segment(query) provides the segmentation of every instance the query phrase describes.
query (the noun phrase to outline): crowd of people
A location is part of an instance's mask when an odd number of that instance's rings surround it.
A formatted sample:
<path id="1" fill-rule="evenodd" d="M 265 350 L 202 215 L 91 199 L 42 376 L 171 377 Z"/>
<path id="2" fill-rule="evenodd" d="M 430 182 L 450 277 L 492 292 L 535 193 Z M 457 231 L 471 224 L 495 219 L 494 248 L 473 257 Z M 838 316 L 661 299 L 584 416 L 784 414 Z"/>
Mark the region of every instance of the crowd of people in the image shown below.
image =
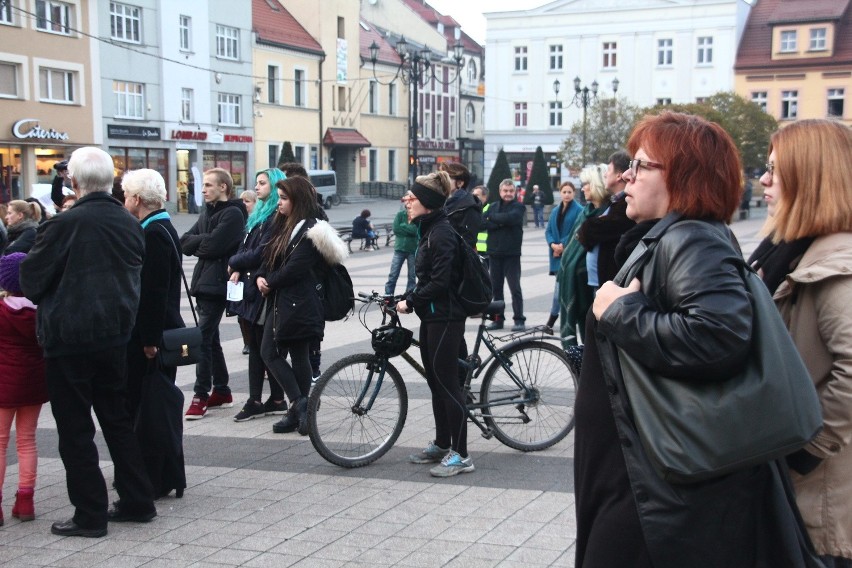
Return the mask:
<path id="1" fill-rule="evenodd" d="M 852 196 L 839 171 L 852 160 L 852 131 L 835 121 L 805 119 L 772 135 L 766 171 L 760 179 L 768 209 L 765 238 L 747 261 L 764 280 L 811 376 L 822 407 L 824 427 L 805 447 L 786 457 L 696 484 L 674 483 L 660 477 L 640 439 L 625 390 L 622 352 L 654 371 L 692 381 L 723 381 L 744 365 L 752 340 L 754 306 L 741 272 L 742 252 L 727 226 L 742 201 L 743 168 L 732 138 L 717 125 L 691 115 L 666 112 L 640 120 L 623 149 L 579 172 L 582 206 L 570 181 L 559 187 L 559 200 L 545 220 L 542 188 L 532 186 L 533 223 L 544 230 L 554 291 L 543 333 L 557 333 L 566 349 L 579 356 L 574 471 L 577 518 L 576 566 L 588 568 L 628 566 L 802 566 L 852 568 L 852 362 Z M 156 370 L 174 384 L 176 369 L 163 366 L 158 356 L 164 331 L 185 326 L 180 313 L 182 256 L 197 256 L 188 292 L 196 302 L 202 340 L 193 397 L 184 419 L 199 420 L 211 409 L 234 405 L 218 330 L 224 314 L 237 315 L 249 359 L 249 396 L 234 421 L 281 414 L 273 432 L 307 434 L 306 400 L 318 368 L 325 321 L 316 287 L 326 269 L 345 260 L 347 247 L 327 221 L 309 180 L 299 164 L 257 172 L 254 189 L 236 197 L 230 172 L 216 168 L 203 172 L 204 205 L 194 226 L 179 237 L 166 211 L 164 179 L 152 169 L 129 172 L 122 177 L 123 205 L 111 196 L 113 165 L 109 155 L 94 147 L 75 150 L 57 187 L 71 181 L 75 203 L 46 223 L 38 206 L 21 200 L 7 203 L 0 273 L 0 349 L 15 356 L 0 360 L 0 451 L 4 456 L 13 419 L 16 423 L 20 475 L 13 517 L 33 519 L 37 458 L 35 430 L 41 405 L 51 400 L 74 516 L 51 527 L 54 534 L 96 537 L 106 534 L 108 522 L 149 521 L 156 516 L 155 500 L 186 487 L 182 450 L 141 443 L 133 427 L 144 413 L 146 377 Z M 430 465 L 431 476 L 446 477 L 476 471 L 467 446 L 467 420 L 457 358 L 466 356 L 465 317 L 451 286 L 461 278 L 461 246 L 474 247 L 488 262 L 495 301 L 510 287 L 513 333 L 527 330 L 520 279 L 526 211 L 512 179 L 502 181 L 495 196 L 484 186 L 470 187 L 471 175 L 461 163 L 443 163 L 438 171 L 415 178 L 392 225 L 397 237 L 384 294 L 396 295 L 403 265 L 408 269 L 403 292 L 395 296 L 397 312 L 420 318 L 420 351 L 431 396 L 436 435 L 409 462 Z M 95 411 L 114 463 L 118 500 L 110 507 L 93 440 Z M 353 234 L 371 251 L 376 236 L 366 209 L 353 222 Z M 244 286 L 241 300 L 226 300 L 228 282 Z M 488 329 L 503 329 L 506 315 L 496 312 Z M 630 263 L 644 254 L 642 267 L 630 273 Z"/>

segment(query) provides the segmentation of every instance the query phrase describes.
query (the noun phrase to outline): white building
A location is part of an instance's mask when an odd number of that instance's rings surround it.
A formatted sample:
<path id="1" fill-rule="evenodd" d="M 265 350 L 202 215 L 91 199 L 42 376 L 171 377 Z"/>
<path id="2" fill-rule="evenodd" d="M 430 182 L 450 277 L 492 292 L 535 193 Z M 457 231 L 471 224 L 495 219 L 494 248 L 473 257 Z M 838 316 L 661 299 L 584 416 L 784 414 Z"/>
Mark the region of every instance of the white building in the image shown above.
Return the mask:
<path id="1" fill-rule="evenodd" d="M 558 0 L 530 10 L 486 14 L 486 73 L 485 160 L 487 178 L 501 147 L 506 152 L 518 181 L 524 184 L 536 147 L 541 145 L 555 181 L 568 176 L 562 172 L 556 154 L 572 124 L 582 119 L 583 109 L 572 104 L 575 77 L 579 77 L 583 86 L 599 85 L 598 97 L 613 97 L 613 80 L 618 79 L 618 96 L 640 106 L 659 104 L 696 102 L 719 91 L 733 90 L 735 55 L 751 7 L 745 0 Z M 556 79 L 560 84 L 559 95 L 553 91 Z"/>

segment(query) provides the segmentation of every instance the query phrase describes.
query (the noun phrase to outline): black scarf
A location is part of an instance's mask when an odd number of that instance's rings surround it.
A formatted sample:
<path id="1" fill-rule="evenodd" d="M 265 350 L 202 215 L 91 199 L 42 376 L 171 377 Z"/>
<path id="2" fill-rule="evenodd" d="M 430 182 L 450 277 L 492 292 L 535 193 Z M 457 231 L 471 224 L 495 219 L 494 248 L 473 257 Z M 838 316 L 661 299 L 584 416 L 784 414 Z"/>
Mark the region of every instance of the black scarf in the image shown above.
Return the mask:
<path id="1" fill-rule="evenodd" d="M 772 295 L 778 287 L 797 266 L 802 257 L 813 241 L 814 237 L 806 237 L 790 242 L 781 242 L 774 245 L 771 238 L 767 236 L 758 246 L 747 261 L 756 270 L 762 270 L 762 279 Z"/>

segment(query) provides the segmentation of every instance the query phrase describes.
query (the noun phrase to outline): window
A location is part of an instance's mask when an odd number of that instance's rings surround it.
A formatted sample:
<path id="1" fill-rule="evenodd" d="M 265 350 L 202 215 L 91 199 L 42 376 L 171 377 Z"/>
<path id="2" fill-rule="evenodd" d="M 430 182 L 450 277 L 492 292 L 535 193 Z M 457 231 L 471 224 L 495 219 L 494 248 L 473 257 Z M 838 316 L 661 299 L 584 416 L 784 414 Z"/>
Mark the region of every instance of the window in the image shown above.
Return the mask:
<path id="1" fill-rule="evenodd" d="M 11 3 L 8 1 L 4 2 L 0 2 L 0 24 L 7 24 L 11 25 L 14 23 L 12 18 Z"/>
<path id="2" fill-rule="evenodd" d="M 397 151 L 393 149 L 388 149 L 388 170 L 387 181 L 394 181 L 396 178 L 396 169 Z"/>
<path id="3" fill-rule="evenodd" d="M 136 43 L 140 43 L 141 12 L 140 8 L 115 2 L 110 2 L 110 14 L 111 38 L 120 41 Z"/>
<path id="4" fill-rule="evenodd" d="M 661 39 L 656 43 L 658 44 L 657 55 L 657 65 L 662 66 L 670 66 L 673 62 L 673 39 Z"/>
<path id="5" fill-rule="evenodd" d="M 756 104 L 765 112 L 767 111 L 767 91 L 761 91 L 759 92 L 751 92 L 751 101 Z"/>
<path id="6" fill-rule="evenodd" d="M 44 0 L 36 0 L 36 26 L 37 30 L 70 35 L 71 17 L 71 6 L 60 2 Z"/>
<path id="7" fill-rule="evenodd" d="M 475 59 L 471 58 L 467 64 L 468 83 L 476 84 L 478 81 L 478 76 L 477 67 Z"/>
<path id="8" fill-rule="evenodd" d="M 193 122 L 193 102 L 194 94 L 192 89 L 186 88 L 182 88 L 181 93 L 181 120 L 184 122 Z"/>
<path id="9" fill-rule="evenodd" d="M 527 47 L 525 46 L 514 47 L 514 71 L 527 71 Z"/>
<path id="10" fill-rule="evenodd" d="M 713 57 L 713 37 L 698 37 L 697 42 L 697 63 L 700 65 L 707 65 L 712 63 Z"/>
<path id="11" fill-rule="evenodd" d="M 562 127 L 562 101 L 549 102 L 550 109 L 549 118 L 549 125 L 552 127 Z"/>
<path id="12" fill-rule="evenodd" d="M 695 102 L 698 104 L 703 104 L 707 102 L 707 97 L 696 97 L 696 98 Z"/>
<path id="13" fill-rule="evenodd" d="M 179 49 L 185 51 L 191 51 L 192 47 L 191 39 L 191 19 L 189 16 L 181 15 L 179 17 Z"/>
<path id="14" fill-rule="evenodd" d="M 474 107 L 472 103 L 467 103 L 465 110 L 465 129 L 469 132 L 474 130 L 475 118 L 475 111 Z"/>
<path id="15" fill-rule="evenodd" d="M 345 39 L 345 18 L 338 16 L 337 21 L 337 38 L 341 39 Z"/>
<path id="16" fill-rule="evenodd" d="M 809 49 L 812 51 L 821 51 L 826 49 L 826 28 L 815 28 L 810 30 L 810 42 Z"/>
<path id="17" fill-rule="evenodd" d="M 391 116 L 396 116 L 398 111 L 397 110 L 397 86 L 395 83 L 391 83 L 388 87 L 388 114 Z"/>
<path id="18" fill-rule="evenodd" d="M 343 86 L 339 86 L 337 90 L 337 109 L 335 110 L 342 111 L 346 111 L 346 88 Z"/>
<path id="19" fill-rule="evenodd" d="M 239 56 L 239 30 L 228 26 L 216 25 L 216 56 L 222 58 L 236 60 Z"/>
<path id="20" fill-rule="evenodd" d="M 527 103 L 514 103 L 515 121 L 515 127 L 527 127 Z"/>
<path id="21" fill-rule="evenodd" d="M 277 167 L 277 162 L 279 154 L 278 153 L 278 144 L 269 144 L 268 147 L 268 167 L 273 168 Z"/>
<path id="22" fill-rule="evenodd" d="M 657 98 L 656 101 L 656 105 L 659 106 L 663 106 L 670 105 L 672 102 L 671 98 Z"/>
<path id="23" fill-rule="evenodd" d="M 563 70 L 563 45 L 550 45 L 549 48 L 550 55 L 549 62 L 549 70 Z"/>
<path id="24" fill-rule="evenodd" d="M 279 98 L 279 67 L 274 65 L 267 65 L 267 102 L 271 104 L 277 104 L 281 102 Z M 255 99 L 259 102 L 260 98 L 259 96 Z"/>
<path id="25" fill-rule="evenodd" d="M 797 118 L 798 104 L 798 90 L 790 90 L 788 91 L 782 91 L 781 98 L 781 119 L 793 119 Z"/>
<path id="26" fill-rule="evenodd" d="M 240 95 L 219 93 L 218 98 L 218 124 L 230 126 L 240 126 Z"/>
<path id="27" fill-rule="evenodd" d="M 69 71 L 56 69 L 45 68 L 41 68 L 39 72 L 39 77 L 40 99 L 45 102 L 70 103 L 75 102 L 74 83 L 74 73 Z"/>
<path id="28" fill-rule="evenodd" d="M 294 145 L 293 148 L 295 160 L 298 163 L 304 165 L 305 146 L 300 145 Z"/>
<path id="29" fill-rule="evenodd" d="M 831 118 L 842 118 L 844 114 L 844 106 L 845 90 L 842 88 L 838 88 L 834 89 L 828 89 L 828 99 L 827 116 Z"/>
<path id="30" fill-rule="evenodd" d="M 617 64 L 617 42 L 604 42 L 602 47 L 603 59 L 602 64 L 603 68 L 615 68 Z"/>
<path id="31" fill-rule="evenodd" d="M 797 52 L 797 30 L 789 30 L 787 31 L 782 31 L 780 37 L 780 50 L 782 53 Z"/>
<path id="32" fill-rule="evenodd" d="M 306 87 L 305 76 L 305 71 L 300 69 L 294 69 L 294 105 L 297 106 L 302 107 L 306 106 L 306 95 L 305 91 Z"/>
<path id="33" fill-rule="evenodd" d="M 431 112 L 425 110 L 424 115 L 424 121 L 422 127 L 423 137 L 427 139 L 432 138 L 432 117 Z"/>
<path id="34" fill-rule="evenodd" d="M 139 83 L 131 83 L 129 82 L 113 81 L 114 105 L 114 117 L 121 118 L 144 119 L 144 108 L 143 85 Z"/>
<path id="35" fill-rule="evenodd" d="M 369 149 L 369 181 L 378 181 L 378 149 Z"/>
<path id="36" fill-rule="evenodd" d="M 19 98 L 18 85 L 18 67 L 16 64 L 3 62 L 0 65 L 0 98 Z"/>
<path id="37" fill-rule="evenodd" d="M 378 82 L 370 80 L 369 84 L 368 99 L 368 114 L 378 114 Z"/>

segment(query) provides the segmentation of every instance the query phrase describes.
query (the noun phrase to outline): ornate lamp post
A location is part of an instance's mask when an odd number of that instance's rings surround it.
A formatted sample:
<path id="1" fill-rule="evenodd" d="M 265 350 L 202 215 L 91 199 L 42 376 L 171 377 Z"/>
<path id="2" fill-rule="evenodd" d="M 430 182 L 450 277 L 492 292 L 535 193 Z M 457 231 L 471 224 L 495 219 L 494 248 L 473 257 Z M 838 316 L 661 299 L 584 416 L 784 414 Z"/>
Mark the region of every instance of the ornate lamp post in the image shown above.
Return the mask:
<path id="1" fill-rule="evenodd" d="M 387 83 L 380 81 L 376 75 L 375 66 L 378 59 L 379 47 L 374 40 L 369 48 L 374 77 L 380 84 L 387 85 L 392 84 L 398 78 L 406 85 L 413 86 L 410 106 L 409 133 L 409 185 L 416 176 L 418 167 L 419 91 L 421 84 L 425 85 L 426 81 L 433 79 L 442 84 L 447 85 L 454 83 L 456 76 L 445 82 L 435 74 L 435 67 L 432 62 L 432 52 L 428 47 L 414 48 L 402 36 L 395 47 L 401 61 L 393 78 Z M 460 41 L 453 46 L 453 60 L 457 68 L 457 77 L 463 66 L 463 54 L 464 48 Z"/>
<path id="2" fill-rule="evenodd" d="M 587 109 L 597 98 L 598 89 L 599 85 L 597 81 L 593 81 L 590 87 L 586 86 L 581 86 L 582 80 L 577 76 L 573 81 L 574 85 L 575 94 L 570 104 L 583 109 L 582 138 L 582 165 L 585 166 L 587 158 L 586 154 L 587 146 Z M 619 82 L 618 78 L 614 78 L 611 84 L 614 94 L 617 93 Z M 559 84 L 557 79 L 553 86 L 556 93 L 558 96 Z"/>

